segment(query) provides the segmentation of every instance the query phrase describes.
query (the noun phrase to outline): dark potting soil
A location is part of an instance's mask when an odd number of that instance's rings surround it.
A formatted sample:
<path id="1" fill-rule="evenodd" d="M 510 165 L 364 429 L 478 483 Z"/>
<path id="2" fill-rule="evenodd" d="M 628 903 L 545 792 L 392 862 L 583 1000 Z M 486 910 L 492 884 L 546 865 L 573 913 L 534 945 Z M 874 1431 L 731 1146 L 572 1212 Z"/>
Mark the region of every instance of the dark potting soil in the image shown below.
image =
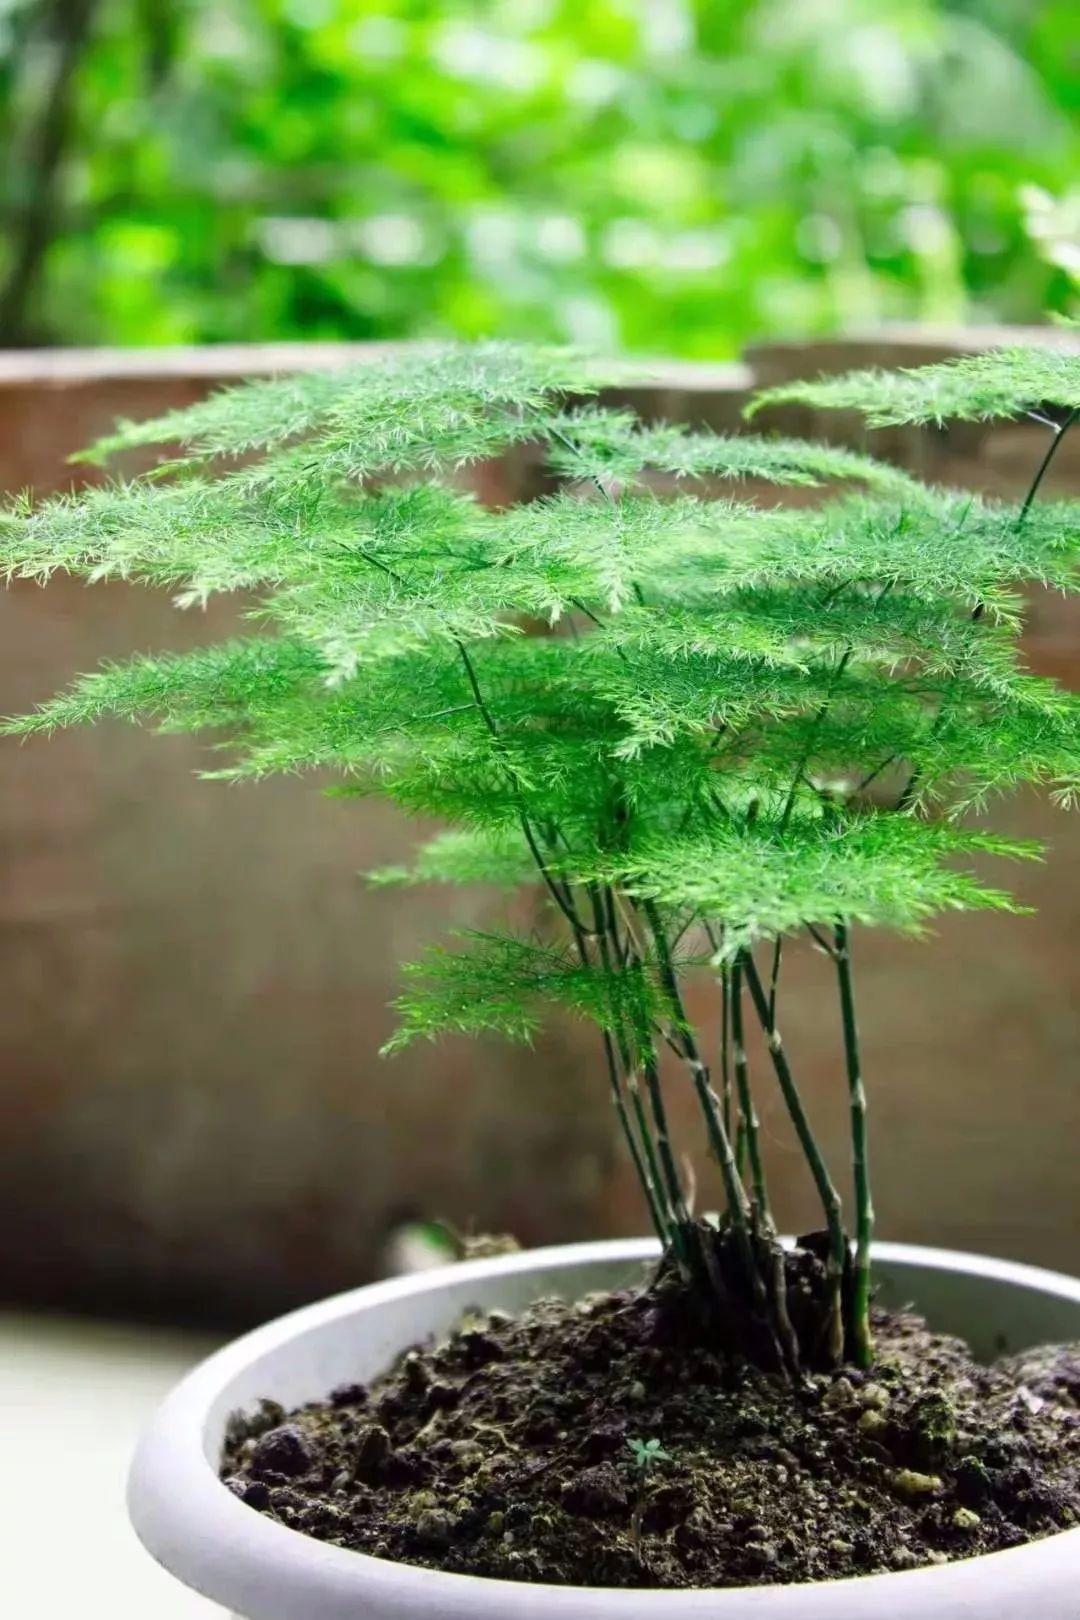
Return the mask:
<path id="1" fill-rule="evenodd" d="M 851 1576 L 948 1561 L 1019 1544 L 1080 1523 L 1080 1345 L 1026 1353 L 990 1367 L 977 1364 L 962 1341 L 932 1333 L 915 1315 L 875 1313 L 877 1359 L 872 1373 L 816 1374 L 794 1384 L 703 1343 L 700 1327 L 650 1288 L 592 1296 L 576 1304 L 544 1300 L 513 1319 L 496 1312 L 467 1320 L 445 1345 L 412 1349 L 375 1384 L 338 1390 L 329 1400 L 288 1414 L 274 1403 L 231 1421 L 222 1472 L 226 1485 L 253 1508 L 317 1539 L 391 1560 L 501 1579 L 615 1587 L 718 1587 Z"/>

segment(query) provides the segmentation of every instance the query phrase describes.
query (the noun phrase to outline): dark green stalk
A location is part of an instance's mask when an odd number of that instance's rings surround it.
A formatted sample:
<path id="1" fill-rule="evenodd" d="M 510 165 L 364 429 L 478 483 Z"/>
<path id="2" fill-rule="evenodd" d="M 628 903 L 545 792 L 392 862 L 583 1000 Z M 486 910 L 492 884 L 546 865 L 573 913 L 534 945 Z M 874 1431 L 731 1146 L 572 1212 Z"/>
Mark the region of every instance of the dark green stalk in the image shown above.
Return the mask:
<path id="1" fill-rule="evenodd" d="M 830 944 L 813 924 L 807 923 L 805 926 L 808 933 L 820 950 L 832 959 L 834 953 L 834 947 Z"/>
<path id="2" fill-rule="evenodd" d="M 737 1122 L 735 1140 L 735 1155 L 736 1165 L 740 1178 L 745 1178 L 747 1157 L 747 1126 L 745 1118 L 740 1111 Z"/>
<path id="3" fill-rule="evenodd" d="M 770 976 L 769 997 L 770 1016 L 775 1020 L 776 1007 L 780 974 L 782 962 L 783 942 L 783 934 L 778 934 L 774 943 L 774 949 Z"/>
<path id="4" fill-rule="evenodd" d="M 729 1137 L 723 1125 L 719 1099 L 709 1083 L 709 1070 L 702 1060 L 684 1007 L 662 919 L 655 901 L 645 900 L 639 903 L 654 939 L 662 983 L 671 1009 L 674 1039 L 672 1044 L 690 1066 L 696 1091 L 705 1117 L 711 1145 L 720 1165 L 733 1224 L 746 1226 L 748 1200 L 737 1176 L 729 1181 L 729 1171 L 734 1173 L 734 1161 Z"/>
<path id="5" fill-rule="evenodd" d="M 674 1153 L 663 1096 L 655 1048 L 647 1030 L 638 1030 L 635 1037 L 655 1132 L 657 1154 L 671 1210 L 671 1241 L 674 1255 L 686 1274 L 689 1261 L 686 1235 L 691 1219 Z M 631 944 L 624 961 L 625 971 L 643 973 L 643 963 Z M 614 901 L 609 892 L 610 916 L 614 920 Z"/>
<path id="6" fill-rule="evenodd" d="M 898 760 L 899 756 L 894 750 L 878 765 L 870 770 L 861 780 L 852 791 L 852 797 L 856 797 L 862 793 L 892 764 Z"/>
<path id="7" fill-rule="evenodd" d="M 1080 416 L 1080 408 L 1074 406 L 1067 414 L 1061 424 L 1052 426 L 1051 442 L 1041 460 L 1021 506 L 1017 522 L 1017 529 L 1023 524 L 1066 436 Z M 895 807 L 896 811 L 905 812 L 913 803 L 921 781 L 921 772 L 917 766 L 911 773 Z M 930 731 L 928 740 L 933 740 L 940 730 L 944 720 L 949 696 L 954 683 L 950 682 Z M 986 605 L 980 600 L 972 610 L 971 619 L 976 622 L 982 619 Z"/>
<path id="8" fill-rule="evenodd" d="M 757 1016 L 766 1036 L 768 1049 L 783 1097 L 823 1206 L 829 1238 L 829 1256 L 827 1264 L 831 1295 L 829 1350 L 832 1360 L 838 1364 L 843 1358 L 844 1331 L 842 1290 L 847 1248 L 842 1219 L 842 1204 L 811 1126 L 784 1050 L 780 1033 L 770 1016 L 767 995 L 749 951 L 742 951 L 740 959 Z"/>
<path id="9" fill-rule="evenodd" d="M 518 816 L 522 832 L 544 883 L 559 909 L 570 924 L 579 950 L 588 931 L 577 914 L 568 893 L 562 890 L 550 871 L 537 842 L 524 806 L 519 803 Z M 455 636 L 454 642 L 462 662 L 475 705 L 492 739 L 499 745 L 502 740 L 502 736 L 483 695 L 472 659 L 464 642 Z M 357 553 L 400 585 L 406 585 L 404 577 L 394 569 L 360 548 Z M 517 794 L 517 784 L 503 762 L 512 789 Z"/>
<path id="10" fill-rule="evenodd" d="M 731 997 L 730 966 L 726 962 L 721 964 L 720 977 L 722 1000 L 721 1031 L 721 1062 L 723 1114 L 725 1129 L 730 1136 L 732 1132 L 733 1098 L 731 1063 Z"/>
<path id="11" fill-rule="evenodd" d="M 645 1154 L 644 1162 L 634 1139 L 622 1097 L 615 1054 L 608 1033 L 604 1031 L 604 1049 L 615 1106 L 656 1229 L 665 1248 L 671 1247 L 678 1258 L 685 1258 L 680 1222 L 689 1219 L 675 1163 L 657 1075 L 650 1083 L 650 1099 L 656 1124 L 661 1162 L 668 1185 L 672 1213 L 669 1221 L 660 1196 L 661 1178 L 637 1084 L 630 1061 L 624 1066 Z M 578 954 L 584 966 L 590 965 L 586 928 L 578 915 L 568 892 L 564 893 L 549 870 L 533 834 L 527 814 L 522 806 L 518 812 L 522 832 L 547 888 L 570 925 Z M 477 707 L 492 738 L 499 739 L 500 734 L 481 691 L 471 658 L 463 642 L 456 642 Z M 602 917 L 597 914 L 595 936 L 601 943 L 602 958 L 606 951 Z"/>
<path id="12" fill-rule="evenodd" d="M 655 1130 L 658 1153 L 673 1214 L 672 1247 L 678 1261 L 685 1267 L 688 1260 L 685 1230 L 692 1224 L 674 1155 L 662 1092 L 655 1050 L 649 1041 L 645 1039 L 642 1043 L 641 1062 Z"/>
<path id="13" fill-rule="evenodd" d="M 760 1142 L 760 1124 L 756 1111 L 750 1081 L 743 1020 L 743 975 L 741 965 L 736 961 L 731 970 L 733 1038 L 736 1085 L 740 1114 L 742 1137 L 749 1163 L 754 1202 L 763 1221 L 771 1225 L 771 1214 Z"/>
<path id="14" fill-rule="evenodd" d="M 518 817 L 522 832 L 543 881 L 558 908 L 570 924 L 579 945 L 589 931 L 578 916 L 569 897 L 555 880 L 545 860 L 534 835 L 528 815 L 523 806 L 519 805 Z M 501 740 L 501 735 L 483 696 L 471 657 L 464 643 L 455 638 L 455 644 L 459 652 L 476 705 L 489 733 L 497 742 Z M 517 788 L 511 776 L 511 788 Z"/>
<path id="15" fill-rule="evenodd" d="M 798 1374 L 801 1361 L 800 1346 L 789 1315 L 785 1260 L 769 1204 L 760 1145 L 759 1125 L 751 1091 L 742 1020 L 742 973 L 737 961 L 731 965 L 722 963 L 722 980 L 725 996 L 725 1012 L 730 1006 L 731 1024 L 731 1043 L 734 1047 L 739 1105 L 739 1122 L 735 1150 L 735 1169 L 741 1183 L 746 1155 L 750 1158 L 753 1224 L 756 1232 L 765 1238 L 766 1287 L 774 1309 L 776 1335 L 784 1361 L 793 1376 Z M 714 930 L 706 922 L 705 931 L 715 951 L 719 948 Z"/>
<path id="16" fill-rule="evenodd" d="M 1080 407 L 1073 407 L 1068 413 L 1060 425 L 1055 425 L 1051 442 L 1040 464 L 1022 505 L 1019 517 L 1021 523 L 1025 519 L 1054 460 L 1067 433 L 1080 416 Z"/>
<path id="17" fill-rule="evenodd" d="M 871 1274 L 871 1247 L 874 1219 L 869 1176 L 867 1134 L 867 1108 L 865 1090 L 862 1079 L 852 980 L 849 937 L 846 922 L 835 926 L 835 960 L 839 982 L 850 1109 L 853 1173 L 856 1209 L 856 1245 L 853 1314 L 854 1351 L 857 1365 L 865 1369 L 872 1365 L 874 1349 L 870 1326 Z"/>
<path id="18" fill-rule="evenodd" d="M 739 1110 L 739 1119 L 736 1143 L 736 1166 L 741 1179 L 744 1157 L 749 1159 L 753 1205 L 766 1228 L 773 1226 L 760 1147 L 760 1124 L 753 1101 L 745 1043 L 742 1000 L 743 994 L 743 976 L 740 962 L 737 958 L 734 964 L 722 964 L 722 974 L 726 979 L 730 1016 L 731 1046 L 734 1065 L 736 1093 Z M 704 930 L 715 952 L 720 949 L 715 930 L 707 923 Z"/>
<path id="19" fill-rule="evenodd" d="M 670 1234 L 652 1178 L 632 1129 L 622 1093 L 615 1051 L 609 1032 L 605 1030 L 602 1035 L 610 1086 L 615 1110 L 649 1209 L 653 1225 L 662 1246 L 666 1251 L 670 1241 Z"/>
<path id="20" fill-rule="evenodd" d="M 621 1034 L 618 1038 L 623 1073 L 626 1077 L 641 1142 L 639 1146 L 627 1115 L 620 1078 L 619 1060 L 609 1032 L 603 1031 L 606 1059 L 615 1105 L 650 1211 L 654 1226 L 665 1250 L 671 1245 L 672 1237 L 670 1214 L 662 1192 L 662 1183 L 650 1132 L 625 1042 Z M 594 886 L 590 886 L 590 894 L 602 967 L 609 978 L 613 970 L 607 933 L 603 926 L 602 904 Z"/>
<path id="21" fill-rule="evenodd" d="M 834 669 L 829 685 L 827 695 L 817 709 L 809 727 L 806 743 L 785 802 L 778 827 L 778 833 L 781 837 L 787 829 L 796 803 L 799 785 L 811 760 L 816 736 L 827 714 L 830 705 L 854 652 L 854 647 L 848 646 Z"/>
<path id="22" fill-rule="evenodd" d="M 620 965 L 625 965 L 629 951 L 620 939 L 613 892 L 610 886 L 605 886 L 603 893 L 604 914 L 609 937 L 617 960 Z"/>
<path id="23" fill-rule="evenodd" d="M 686 1061 L 690 1067 L 696 1096 L 704 1118 L 711 1149 L 720 1169 L 728 1211 L 750 1284 L 759 1300 L 764 1300 L 764 1290 L 751 1240 L 748 1199 L 737 1170 L 730 1137 L 724 1126 L 720 1101 L 710 1083 L 709 1070 L 701 1059 L 682 1001 L 662 919 L 655 901 L 645 899 L 639 906 L 646 918 L 655 943 L 662 982 L 671 1007 L 673 1026 Z"/>

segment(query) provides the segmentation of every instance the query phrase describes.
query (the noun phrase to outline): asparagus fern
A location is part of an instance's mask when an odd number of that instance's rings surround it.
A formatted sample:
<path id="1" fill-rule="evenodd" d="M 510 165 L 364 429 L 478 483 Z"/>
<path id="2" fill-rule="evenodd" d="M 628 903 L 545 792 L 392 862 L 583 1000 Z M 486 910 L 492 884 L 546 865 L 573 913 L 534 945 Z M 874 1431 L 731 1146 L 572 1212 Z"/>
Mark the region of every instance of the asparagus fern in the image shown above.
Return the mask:
<path id="1" fill-rule="evenodd" d="M 10 510 L 0 518 L 0 568 L 42 582 L 55 570 L 169 588 L 184 605 L 223 591 L 255 591 L 251 634 L 217 647 L 107 666 L 4 729 L 20 736 L 111 716 L 215 735 L 230 757 L 207 774 L 234 778 L 329 768 L 343 793 L 380 794 L 451 825 L 420 848 L 414 866 L 373 873 L 374 882 L 539 882 L 551 916 L 535 935 L 477 934 L 435 949 L 408 970 L 395 1046 L 453 1029 L 529 1039 L 546 1005 L 563 1005 L 596 1024 L 612 1102 L 672 1273 L 779 1367 L 873 1356 L 868 1325 L 872 1212 L 852 960 L 855 924 L 920 931 L 944 909 L 1009 909 L 1010 895 L 972 870 L 983 855 L 1030 857 L 1038 851 L 973 828 L 963 814 L 1001 790 L 1036 781 L 1068 801 L 1080 780 L 1080 703 L 1026 670 L 1017 650 L 1025 584 L 1077 589 L 1080 508 L 1034 497 L 1080 402 L 1080 357 L 1056 351 L 1012 351 L 894 376 L 869 373 L 771 392 L 763 398 L 862 409 L 873 423 L 1040 413 L 1053 435 L 1022 506 L 931 488 L 870 457 L 801 441 L 652 427 L 587 401 L 610 373 L 569 353 L 491 346 L 419 352 L 336 373 L 245 385 L 149 424 L 127 425 L 89 453 L 98 458 L 154 443 L 180 449 L 155 475 Z M 781 940 L 805 928 L 835 961 L 855 1186 L 854 1257 L 831 1172 L 821 1155 L 779 1027 Z M 748 1018 L 762 1026 L 771 1068 L 823 1203 L 821 1253 L 783 1258 L 769 1207 L 745 1037 Z M 719 1230 L 696 1220 L 665 1107 L 661 1046 L 687 1067 L 723 1193 Z M 532 440 L 566 486 L 553 496 L 503 511 L 486 511 L 452 481 L 456 468 Z M 718 984 L 721 1063 L 714 1077 L 684 1002 L 684 981 L 708 973 Z M 823 486 L 817 505 L 783 509 L 719 491 L 718 480 Z M 818 1309 L 793 1308 L 789 1271 L 815 1267 Z"/>

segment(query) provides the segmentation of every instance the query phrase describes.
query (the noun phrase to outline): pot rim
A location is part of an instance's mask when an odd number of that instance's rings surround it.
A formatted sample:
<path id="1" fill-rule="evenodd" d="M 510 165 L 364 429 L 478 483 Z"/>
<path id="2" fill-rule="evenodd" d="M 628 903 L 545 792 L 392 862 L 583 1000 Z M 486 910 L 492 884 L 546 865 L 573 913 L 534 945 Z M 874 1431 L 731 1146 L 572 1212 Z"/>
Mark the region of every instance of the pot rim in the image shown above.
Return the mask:
<path id="1" fill-rule="evenodd" d="M 649 1261 L 661 1252 L 655 1239 L 623 1239 L 546 1247 L 443 1267 L 352 1289 L 298 1309 L 236 1339 L 198 1365 L 168 1395 L 140 1438 L 128 1478 L 128 1516 L 144 1548 L 181 1581 L 242 1615 L 248 1607 L 258 1620 L 344 1620 L 370 1605 L 373 1616 L 409 1620 L 421 1615 L 450 1620 L 583 1620 L 659 1620 L 752 1615 L 764 1620 L 791 1620 L 798 1593 L 808 1616 L 858 1620 L 872 1612 L 977 1617 L 988 1583 L 1015 1593 L 1017 1609 L 1034 1607 L 1045 1620 L 1059 1612 L 1036 1601 L 1035 1582 L 1046 1598 L 1080 1580 L 1080 1527 L 1016 1547 L 940 1565 L 809 1583 L 684 1590 L 558 1586 L 448 1573 L 385 1560 L 321 1542 L 255 1512 L 224 1487 L 202 1448 L 207 1415 L 235 1377 L 253 1361 L 308 1332 L 376 1309 L 389 1302 L 436 1292 L 444 1287 L 537 1270 Z M 872 1254 L 879 1261 L 981 1277 L 1080 1303 L 1080 1280 L 1046 1269 L 964 1252 L 910 1244 L 875 1242 Z"/>

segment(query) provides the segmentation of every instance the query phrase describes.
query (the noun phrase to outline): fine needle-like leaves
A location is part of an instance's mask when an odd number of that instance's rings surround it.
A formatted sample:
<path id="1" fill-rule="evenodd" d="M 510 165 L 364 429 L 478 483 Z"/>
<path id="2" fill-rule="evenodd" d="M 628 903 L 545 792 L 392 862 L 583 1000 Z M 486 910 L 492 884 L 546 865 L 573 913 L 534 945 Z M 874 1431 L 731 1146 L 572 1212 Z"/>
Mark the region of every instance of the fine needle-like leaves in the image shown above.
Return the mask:
<path id="1" fill-rule="evenodd" d="M 865 416 L 871 426 L 880 426 L 1017 417 L 1044 405 L 1080 409 L 1080 345 L 1072 348 L 1017 347 L 971 355 L 932 365 L 891 372 L 868 370 L 769 388 L 759 393 L 749 410 L 752 415 L 771 405 L 795 403 L 816 407 L 856 410 Z"/>
<path id="2" fill-rule="evenodd" d="M 2 729 L 21 737 L 109 717 L 210 736 L 206 774 L 231 780 L 313 770 L 339 794 L 383 796 L 445 824 L 408 862 L 370 874 L 374 883 L 536 884 L 537 930 L 479 933 L 408 968 L 393 1048 L 444 1031 L 530 1038 L 548 1004 L 599 1026 L 606 1081 L 658 1235 L 687 1280 L 711 1288 L 669 1127 L 658 1051 L 686 1069 L 723 1187 L 724 1221 L 756 1320 L 771 1320 L 778 1366 L 843 1353 L 844 1235 L 839 1202 L 779 1034 L 781 947 L 764 977 L 754 947 L 806 929 L 837 964 L 857 1166 L 860 1324 L 848 1323 L 860 1357 L 870 1353 L 865 1105 L 854 1019 L 850 925 L 923 932 L 941 912 L 1015 907 L 985 872 L 987 859 L 1039 853 L 970 825 L 994 793 L 1035 782 L 1071 804 L 1080 784 L 1080 699 L 1026 670 L 1019 643 L 1026 585 L 1078 588 L 1080 505 L 1037 499 L 1041 472 L 1017 504 L 927 487 L 873 458 L 821 444 L 644 425 L 626 412 L 584 403 L 607 369 L 568 353 L 495 345 L 404 352 L 358 368 L 247 385 L 102 441 L 97 454 L 159 443 L 182 453 L 153 475 L 8 509 L 0 517 L 0 572 L 44 582 L 54 572 L 168 588 L 187 607 L 220 592 L 245 592 L 252 631 L 223 645 L 108 665 Z M 847 406 L 880 423 L 969 419 L 1056 407 L 1055 448 L 1080 407 L 1080 358 L 1038 348 L 981 356 L 892 376 L 869 373 L 770 391 L 761 401 Z M 759 1243 L 772 1239 L 743 1021 L 761 1022 L 777 1086 L 821 1198 L 828 1234 L 827 1311 L 811 1352 L 796 1343 Z M 436 475 L 529 438 L 565 487 L 532 502 L 493 512 Z M 722 1037 L 696 1032 L 682 995 L 685 978 L 719 975 Z M 715 493 L 716 479 L 818 488 L 811 504 L 784 507 Z M 721 1100 L 703 1052 L 721 1050 Z M 751 1156 L 749 1187 L 741 1179 L 733 1134 Z"/>

